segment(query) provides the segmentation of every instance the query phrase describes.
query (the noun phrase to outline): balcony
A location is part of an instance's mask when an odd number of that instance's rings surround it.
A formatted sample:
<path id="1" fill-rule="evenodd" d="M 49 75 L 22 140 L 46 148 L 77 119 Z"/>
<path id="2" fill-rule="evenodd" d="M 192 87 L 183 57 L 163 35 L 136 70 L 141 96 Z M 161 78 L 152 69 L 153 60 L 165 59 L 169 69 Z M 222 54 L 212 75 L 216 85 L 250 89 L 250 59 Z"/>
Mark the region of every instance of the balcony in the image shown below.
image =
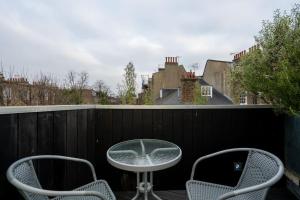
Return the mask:
<path id="1" fill-rule="evenodd" d="M 181 147 L 183 155 L 181 161 L 174 167 L 154 173 L 154 188 L 163 199 L 186 199 L 185 183 L 189 178 L 193 162 L 199 157 L 223 149 L 239 147 L 253 147 L 263 149 L 272 152 L 284 161 L 284 121 L 282 115 L 275 115 L 270 106 L 111 106 L 83 105 L 81 106 L 50 106 L 28 107 L 6 107 L 0 108 L 0 125 L 1 129 L 0 142 L 1 155 L 0 170 L 0 199 L 21 199 L 17 191 L 6 181 L 5 172 L 8 167 L 13 161 L 26 156 L 40 154 L 56 154 L 84 158 L 92 162 L 95 166 L 98 178 L 107 180 L 118 199 L 131 199 L 134 195 L 136 181 L 135 174 L 117 169 L 108 164 L 106 160 L 106 152 L 109 147 L 121 141 L 138 138 L 154 138 L 171 141 Z M 63 162 L 41 161 L 37 166 L 38 175 L 44 188 L 60 190 L 65 189 L 73 189 L 91 180 L 91 175 L 87 168 Z M 229 185 L 235 185 L 241 173 L 233 168 L 235 162 L 245 163 L 245 155 L 239 153 L 225 158 L 214 159 L 200 166 L 196 175 L 199 179 Z M 267 199 L 295 199 L 286 189 L 284 178 L 270 190 Z"/>

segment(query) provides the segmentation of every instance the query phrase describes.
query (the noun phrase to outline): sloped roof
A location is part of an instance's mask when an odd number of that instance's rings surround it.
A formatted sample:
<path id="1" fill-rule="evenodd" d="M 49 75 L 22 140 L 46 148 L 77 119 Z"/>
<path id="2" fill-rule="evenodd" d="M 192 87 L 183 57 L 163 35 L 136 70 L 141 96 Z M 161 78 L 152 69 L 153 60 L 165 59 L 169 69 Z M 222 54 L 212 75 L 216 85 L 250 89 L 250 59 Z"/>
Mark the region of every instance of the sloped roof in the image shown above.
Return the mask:
<path id="1" fill-rule="evenodd" d="M 209 98 L 207 104 L 210 105 L 224 105 L 233 104 L 233 102 L 228 98 L 218 91 L 213 87 L 212 90 L 212 98 Z M 199 79 L 199 84 L 203 86 L 209 86 L 209 84 L 205 81 L 203 79 Z"/>
<path id="2" fill-rule="evenodd" d="M 162 98 L 158 98 L 155 102 L 156 105 L 180 105 L 185 104 L 181 102 L 181 93 L 179 94 L 180 96 L 178 97 L 178 90 L 176 89 L 165 89 L 164 92 L 164 94 Z M 212 98 L 208 97 L 208 100 L 207 105 L 226 105 L 233 104 L 233 102 L 228 98 L 218 91 L 213 87 L 212 90 Z M 201 78 L 198 81 L 199 84 L 203 86 L 210 86 L 208 83 Z"/>
<path id="3" fill-rule="evenodd" d="M 164 96 L 162 97 L 164 98 L 158 98 L 155 102 L 155 104 L 160 105 L 180 105 L 182 104 L 180 98 L 179 96 L 178 98 L 178 90 L 176 89 L 168 89 Z"/>

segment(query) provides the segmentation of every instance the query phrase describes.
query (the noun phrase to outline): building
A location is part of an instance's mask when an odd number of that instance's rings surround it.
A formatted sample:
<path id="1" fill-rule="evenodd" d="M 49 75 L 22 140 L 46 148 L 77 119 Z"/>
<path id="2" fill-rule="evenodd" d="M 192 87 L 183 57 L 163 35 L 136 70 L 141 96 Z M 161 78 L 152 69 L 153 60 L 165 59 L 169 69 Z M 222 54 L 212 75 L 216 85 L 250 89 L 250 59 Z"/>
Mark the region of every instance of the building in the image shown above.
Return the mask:
<path id="1" fill-rule="evenodd" d="M 178 64 L 178 57 L 166 57 L 165 60 L 164 68 L 160 68 L 157 70 L 159 71 L 152 74 L 152 78 L 149 79 L 149 87 L 152 92 L 154 102 L 155 101 L 163 96 L 166 96 L 171 91 L 177 91 L 181 89 L 181 79 L 185 72 L 186 72 L 184 67 L 183 66 Z"/>
<path id="2" fill-rule="evenodd" d="M 231 93 L 229 81 L 229 76 L 228 76 L 233 65 L 233 62 L 227 61 L 214 60 L 208 59 L 205 65 L 202 78 L 206 83 L 214 87 L 215 90 L 220 93 L 227 97 L 229 99 L 231 99 Z"/>
<path id="3" fill-rule="evenodd" d="M 46 81 L 33 81 L 29 88 L 30 88 L 30 102 L 28 102 L 28 105 L 53 105 L 60 104 L 63 102 L 62 97 L 62 90 L 57 86 L 55 84 L 49 83 Z"/>
<path id="4" fill-rule="evenodd" d="M 33 81 L 31 84 L 26 78 L 19 76 L 15 76 L 12 78 L 5 79 L 4 75 L 0 72 L 0 106 L 15 106 L 38 105 L 49 105 L 68 104 L 68 98 L 73 96 L 69 94 L 67 89 L 58 87 L 57 85 L 53 84 L 46 80 Z M 95 104 L 97 101 L 97 99 L 95 91 L 91 89 L 82 89 L 80 95 L 82 99 L 82 103 L 87 104 Z"/>
<path id="5" fill-rule="evenodd" d="M 27 79 L 18 76 L 12 77 L 14 78 L 5 79 L 2 73 L 1 72 L 0 78 L 1 77 L 0 82 L 1 80 L 0 85 L 1 105 L 28 105 L 30 104 L 30 85 Z"/>
<path id="6" fill-rule="evenodd" d="M 221 93 L 216 90 L 215 88 L 200 77 L 195 76 L 195 72 L 187 72 L 183 65 L 178 65 L 178 57 L 166 57 L 165 60 L 164 68 L 159 68 L 157 72 L 153 73 L 151 78 L 144 78 L 148 76 L 142 76 L 142 88 L 143 92 L 139 96 L 139 104 L 143 104 L 143 99 L 145 95 L 146 91 L 151 91 L 154 104 L 163 105 L 171 105 L 190 104 L 194 104 L 193 100 L 196 86 L 198 85 L 201 91 L 200 95 L 207 99 L 206 104 L 233 104 L 230 100 Z"/>
<path id="7" fill-rule="evenodd" d="M 266 102 L 262 100 L 259 96 L 252 93 L 248 91 L 243 91 L 236 93 L 235 86 L 231 84 L 230 77 L 231 70 L 233 70 L 239 66 L 239 62 L 242 57 L 248 53 L 258 48 L 257 44 L 256 46 L 249 48 L 249 51 L 244 50 L 234 55 L 233 61 L 228 61 L 214 60 L 208 59 L 205 66 L 202 78 L 204 82 L 205 82 L 209 85 L 213 86 L 215 90 L 215 94 L 220 94 L 224 96 L 235 104 L 243 105 L 252 104 L 265 104 Z"/>

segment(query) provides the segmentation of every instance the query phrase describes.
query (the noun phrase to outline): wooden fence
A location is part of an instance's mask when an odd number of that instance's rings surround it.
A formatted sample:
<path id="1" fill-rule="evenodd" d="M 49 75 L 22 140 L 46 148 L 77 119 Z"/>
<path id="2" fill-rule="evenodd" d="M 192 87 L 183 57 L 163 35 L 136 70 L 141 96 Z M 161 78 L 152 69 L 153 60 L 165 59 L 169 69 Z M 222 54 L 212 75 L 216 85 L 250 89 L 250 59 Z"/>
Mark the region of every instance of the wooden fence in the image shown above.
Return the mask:
<path id="1" fill-rule="evenodd" d="M 14 161 L 25 156 L 41 154 L 57 154 L 85 158 L 89 160 L 95 165 L 98 178 L 107 180 L 114 191 L 123 190 L 133 190 L 135 186 L 135 174 L 116 169 L 108 164 L 106 160 L 106 151 L 112 145 L 121 141 L 138 138 L 154 138 L 166 140 L 176 143 L 183 151 L 182 161 L 174 167 L 154 173 L 155 189 L 184 189 L 185 181 L 189 178 L 192 164 L 197 157 L 219 150 L 236 147 L 256 147 L 272 152 L 283 159 L 284 139 L 284 123 L 283 116 L 276 116 L 270 107 L 257 107 L 249 108 L 245 107 L 221 108 L 215 109 L 211 108 L 175 109 L 169 108 L 163 109 L 143 109 L 135 108 L 125 109 L 116 107 L 103 109 L 99 108 L 86 109 L 45 111 L 5 114 L 0 114 L 0 153 L 1 158 L 0 169 L 0 199 L 19 199 L 16 190 L 6 182 L 5 172 L 9 165 Z M 92 176 L 86 167 L 58 161 L 42 161 L 36 164 L 37 171 L 43 186 L 49 189 L 71 189 L 92 180 Z M 218 183 L 235 185 L 241 172 L 233 169 L 234 163 L 245 163 L 245 154 L 234 154 L 203 163 L 198 170 L 197 176 L 204 180 L 208 179 Z"/>

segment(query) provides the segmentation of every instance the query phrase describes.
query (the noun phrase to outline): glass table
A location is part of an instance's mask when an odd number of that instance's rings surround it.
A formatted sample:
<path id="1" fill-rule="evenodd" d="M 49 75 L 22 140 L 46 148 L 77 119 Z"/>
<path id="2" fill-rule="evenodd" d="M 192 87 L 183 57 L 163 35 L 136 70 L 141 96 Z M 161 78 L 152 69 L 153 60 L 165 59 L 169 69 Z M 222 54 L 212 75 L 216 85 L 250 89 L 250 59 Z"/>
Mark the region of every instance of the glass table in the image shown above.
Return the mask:
<path id="1" fill-rule="evenodd" d="M 151 139 L 136 139 L 122 142 L 114 145 L 108 149 L 107 154 L 107 159 L 110 164 L 115 167 L 124 170 L 135 172 L 137 173 L 137 192 L 133 199 L 134 200 L 138 198 L 141 193 L 144 193 L 144 199 L 147 200 L 148 198 L 148 193 L 150 193 L 157 199 L 162 200 L 153 191 L 153 172 L 171 167 L 175 165 L 180 161 L 182 153 L 180 148 L 176 145 L 170 142 L 165 141 L 161 140 Z M 141 182 L 140 178 L 141 173 L 143 177 Z M 150 180 L 148 182 L 148 176 Z"/>

